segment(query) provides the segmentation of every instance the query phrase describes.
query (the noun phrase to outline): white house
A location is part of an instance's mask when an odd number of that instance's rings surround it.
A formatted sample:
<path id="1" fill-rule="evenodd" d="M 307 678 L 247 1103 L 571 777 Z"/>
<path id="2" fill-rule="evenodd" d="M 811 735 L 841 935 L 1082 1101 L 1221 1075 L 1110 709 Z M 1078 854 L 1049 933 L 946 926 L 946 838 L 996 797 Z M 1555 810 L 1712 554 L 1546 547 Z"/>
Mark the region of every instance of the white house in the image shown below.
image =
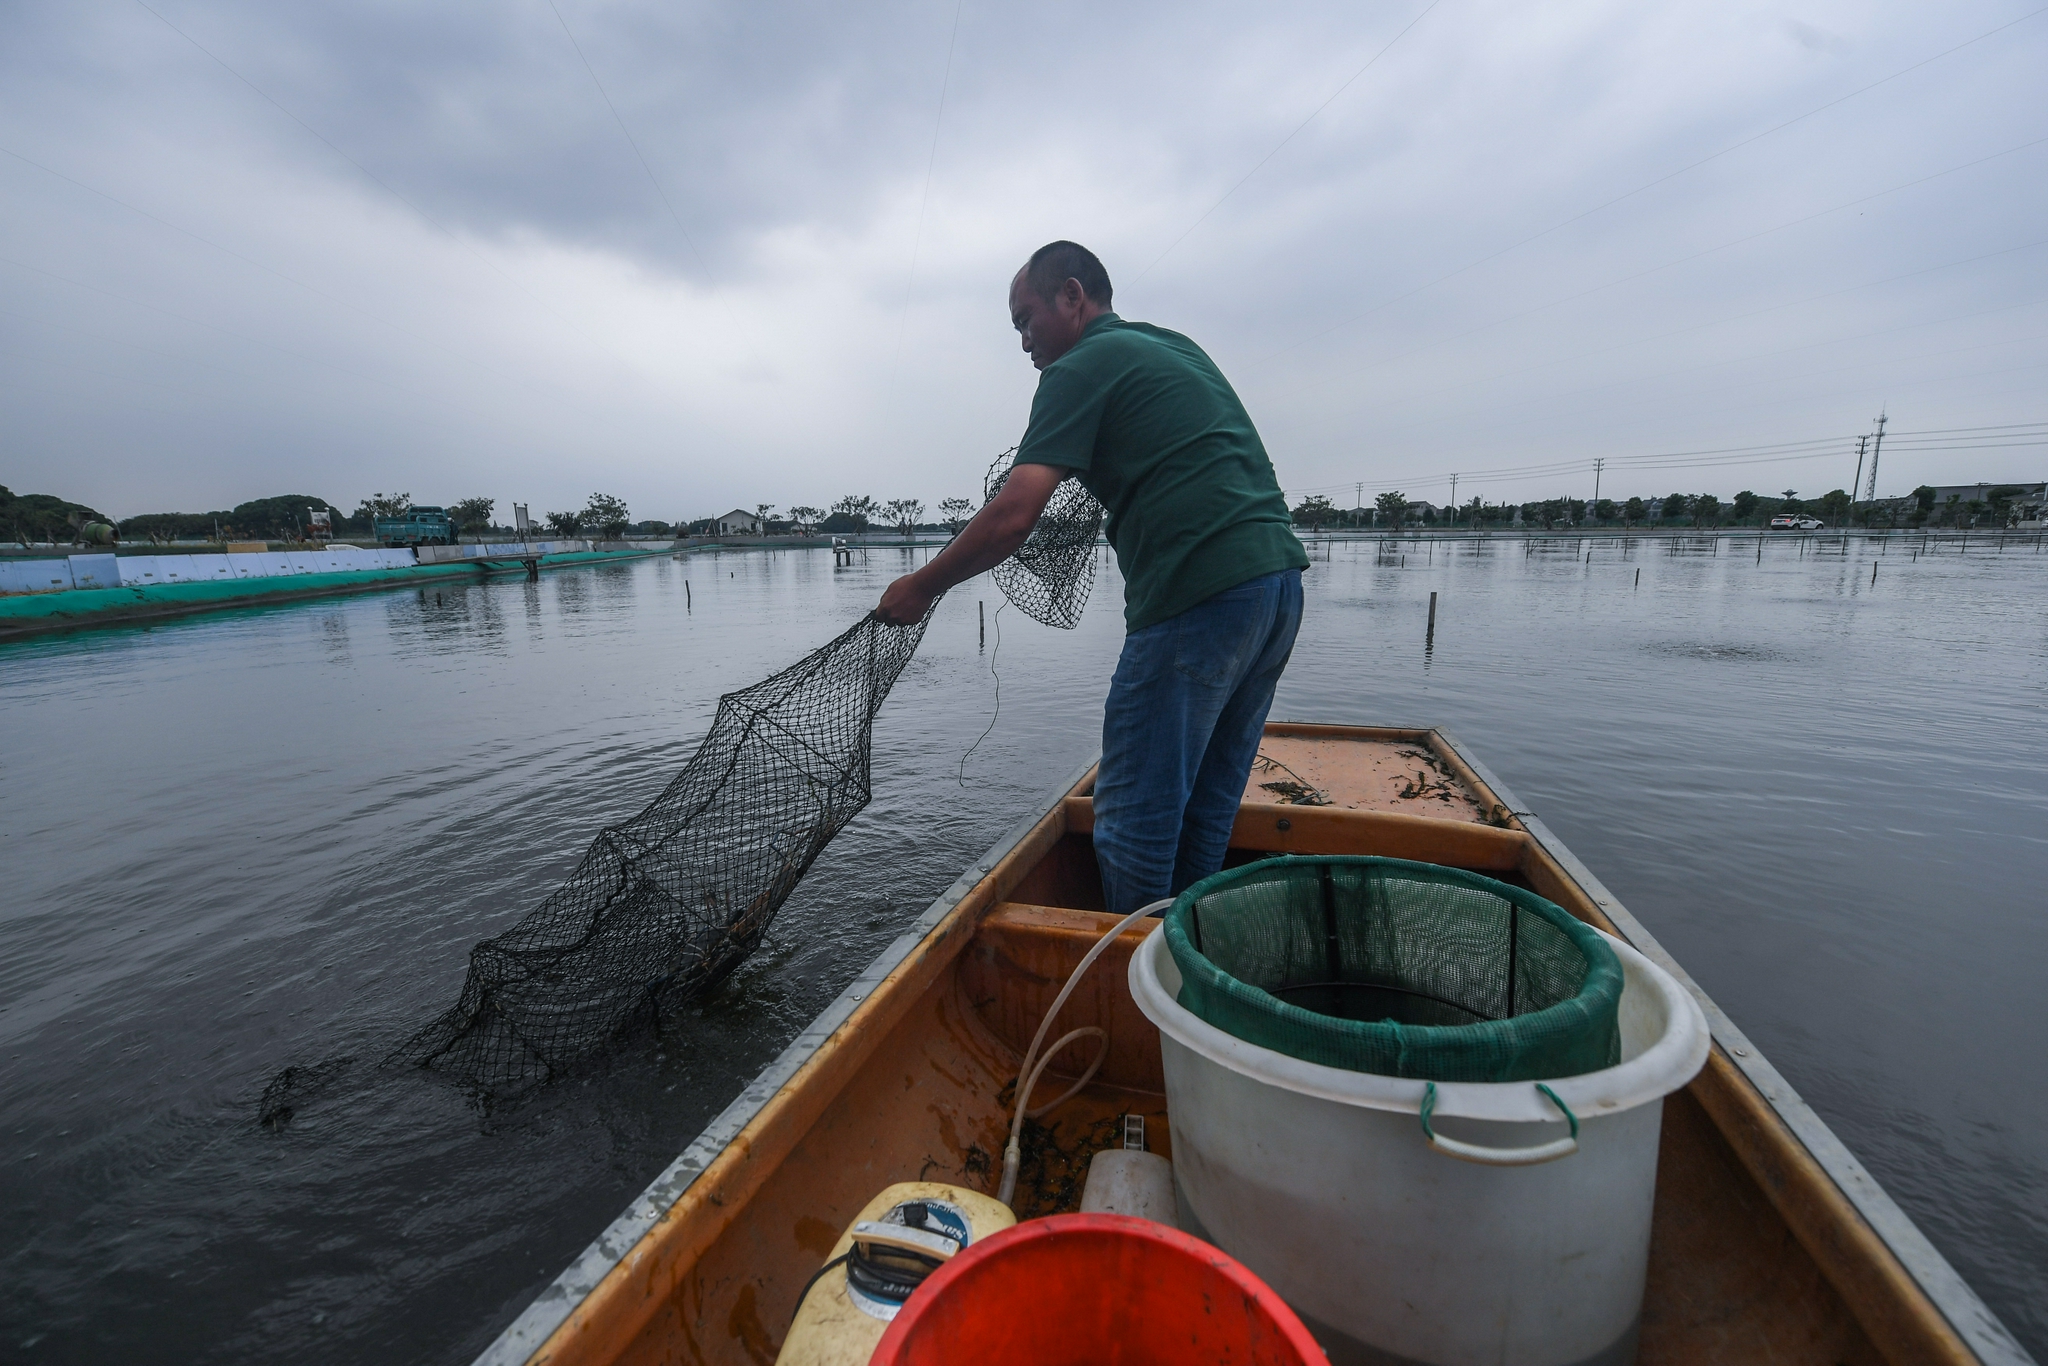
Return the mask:
<path id="1" fill-rule="evenodd" d="M 763 525 L 759 517 L 742 509 L 734 509 L 720 517 L 717 522 L 717 529 L 720 534 L 735 534 L 758 535 L 763 533 Z"/>

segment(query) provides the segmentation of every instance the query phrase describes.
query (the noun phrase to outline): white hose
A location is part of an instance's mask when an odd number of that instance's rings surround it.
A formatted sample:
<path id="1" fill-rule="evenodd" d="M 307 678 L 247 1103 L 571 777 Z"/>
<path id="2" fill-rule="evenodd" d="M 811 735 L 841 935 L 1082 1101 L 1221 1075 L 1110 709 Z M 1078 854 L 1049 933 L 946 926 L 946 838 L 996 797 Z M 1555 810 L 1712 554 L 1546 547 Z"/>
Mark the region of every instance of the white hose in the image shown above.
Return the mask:
<path id="1" fill-rule="evenodd" d="M 1080 1091 L 1093 1077 L 1106 1058 L 1110 1043 L 1106 1030 L 1096 1026 L 1086 1026 L 1064 1035 L 1041 1057 L 1038 1050 L 1050 1026 L 1083 976 L 1106 948 L 1134 923 L 1173 903 L 1170 897 L 1147 904 L 1123 918 L 1115 927 L 1100 937 L 1080 961 L 1045 1015 L 1020 1067 L 1016 1105 L 1004 1154 L 1002 1176 L 996 1199 L 1007 1206 L 1012 1203 L 1021 1160 L 1020 1136 L 1023 1121 L 1028 1117 L 1036 1119 Z M 1028 1099 L 1047 1063 L 1067 1045 L 1090 1034 L 1102 1037 L 1102 1047 L 1084 1075 L 1058 1099 L 1027 1112 Z"/>

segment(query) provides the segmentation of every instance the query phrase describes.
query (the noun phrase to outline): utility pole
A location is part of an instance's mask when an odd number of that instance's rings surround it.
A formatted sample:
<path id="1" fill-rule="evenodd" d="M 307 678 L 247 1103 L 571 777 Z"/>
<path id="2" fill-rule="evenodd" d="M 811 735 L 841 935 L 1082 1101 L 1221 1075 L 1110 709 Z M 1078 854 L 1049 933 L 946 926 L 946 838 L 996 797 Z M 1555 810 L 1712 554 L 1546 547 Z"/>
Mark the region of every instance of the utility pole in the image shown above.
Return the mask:
<path id="1" fill-rule="evenodd" d="M 1858 438 L 1858 459 L 1856 473 L 1849 488 L 1853 507 L 1855 500 L 1855 495 L 1862 482 L 1863 467 L 1869 436 L 1865 435 Z"/>
<path id="2" fill-rule="evenodd" d="M 1593 463 L 1596 477 L 1593 501 L 1596 505 L 1599 500 L 1599 490 L 1602 470 L 1605 462 L 1604 458 L 1596 458 Z"/>
<path id="3" fill-rule="evenodd" d="M 1457 490 L 1459 475 L 1455 472 L 1450 475 L 1452 522 L 1454 526 L 1456 522 L 1458 509 Z"/>
<path id="4" fill-rule="evenodd" d="M 1354 513 L 1358 512 L 1362 510 L 1362 481 L 1356 481 L 1354 487 Z"/>
<path id="5" fill-rule="evenodd" d="M 1888 419 L 1886 413 L 1881 411 L 1878 421 L 1878 429 L 1874 437 L 1871 454 L 1870 469 L 1865 501 L 1874 503 L 1879 460 L 1885 427 Z"/>

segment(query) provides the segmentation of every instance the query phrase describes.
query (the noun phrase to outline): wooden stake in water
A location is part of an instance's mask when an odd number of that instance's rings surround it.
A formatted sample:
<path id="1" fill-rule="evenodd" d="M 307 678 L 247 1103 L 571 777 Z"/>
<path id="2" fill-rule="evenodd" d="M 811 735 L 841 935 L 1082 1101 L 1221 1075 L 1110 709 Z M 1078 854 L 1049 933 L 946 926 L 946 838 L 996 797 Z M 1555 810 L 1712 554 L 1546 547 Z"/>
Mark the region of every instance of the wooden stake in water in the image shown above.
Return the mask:
<path id="1" fill-rule="evenodd" d="M 1871 584 L 1873 588 L 1877 578 L 1878 565 L 1874 562 L 1873 564 L 1871 580 Z"/>
<path id="2" fill-rule="evenodd" d="M 1639 589 L 1640 583 L 1640 566 L 1635 570 L 1634 581 L 1634 587 Z"/>
<path id="3" fill-rule="evenodd" d="M 986 645 L 986 624 L 985 601 L 978 601 L 979 644 Z"/>
<path id="4" fill-rule="evenodd" d="M 1432 642 L 1437 611 L 1437 604 L 1438 594 L 1435 590 L 1430 593 L 1428 616 L 1426 631 L 1426 644 Z"/>
<path id="5" fill-rule="evenodd" d="M 693 605 L 689 580 L 685 579 L 686 599 L 686 610 L 689 610 Z"/>

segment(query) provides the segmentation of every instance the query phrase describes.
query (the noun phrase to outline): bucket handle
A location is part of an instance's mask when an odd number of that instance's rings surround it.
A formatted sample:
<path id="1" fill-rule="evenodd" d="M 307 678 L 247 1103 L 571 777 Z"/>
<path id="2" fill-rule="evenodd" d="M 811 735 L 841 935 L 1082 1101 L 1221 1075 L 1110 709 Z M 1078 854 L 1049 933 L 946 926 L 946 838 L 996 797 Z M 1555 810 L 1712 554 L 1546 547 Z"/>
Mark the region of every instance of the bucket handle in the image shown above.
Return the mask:
<path id="1" fill-rule="evenodd" d="M 1574 1154 L 1578 1149 L 1579 1120 L 1548 1085 L 1535 1083 L 1537 1089 L 1563 1113 L 1570 1126 L 1570 1135 L 1543 1144 L 1517 1148 L 1497 1148 L 1460 1141 L 1436 1133 L 1430 1123 L 1437 1099 L 1436 1083 L 1428 1082 L 1420 1108 L 1421 1127 L 1427 1141 L 1438 1151 L 1459 1159 L 1485 1165 L 1500 1166 L 1528 1166 L 1552 1161 Z"/>

